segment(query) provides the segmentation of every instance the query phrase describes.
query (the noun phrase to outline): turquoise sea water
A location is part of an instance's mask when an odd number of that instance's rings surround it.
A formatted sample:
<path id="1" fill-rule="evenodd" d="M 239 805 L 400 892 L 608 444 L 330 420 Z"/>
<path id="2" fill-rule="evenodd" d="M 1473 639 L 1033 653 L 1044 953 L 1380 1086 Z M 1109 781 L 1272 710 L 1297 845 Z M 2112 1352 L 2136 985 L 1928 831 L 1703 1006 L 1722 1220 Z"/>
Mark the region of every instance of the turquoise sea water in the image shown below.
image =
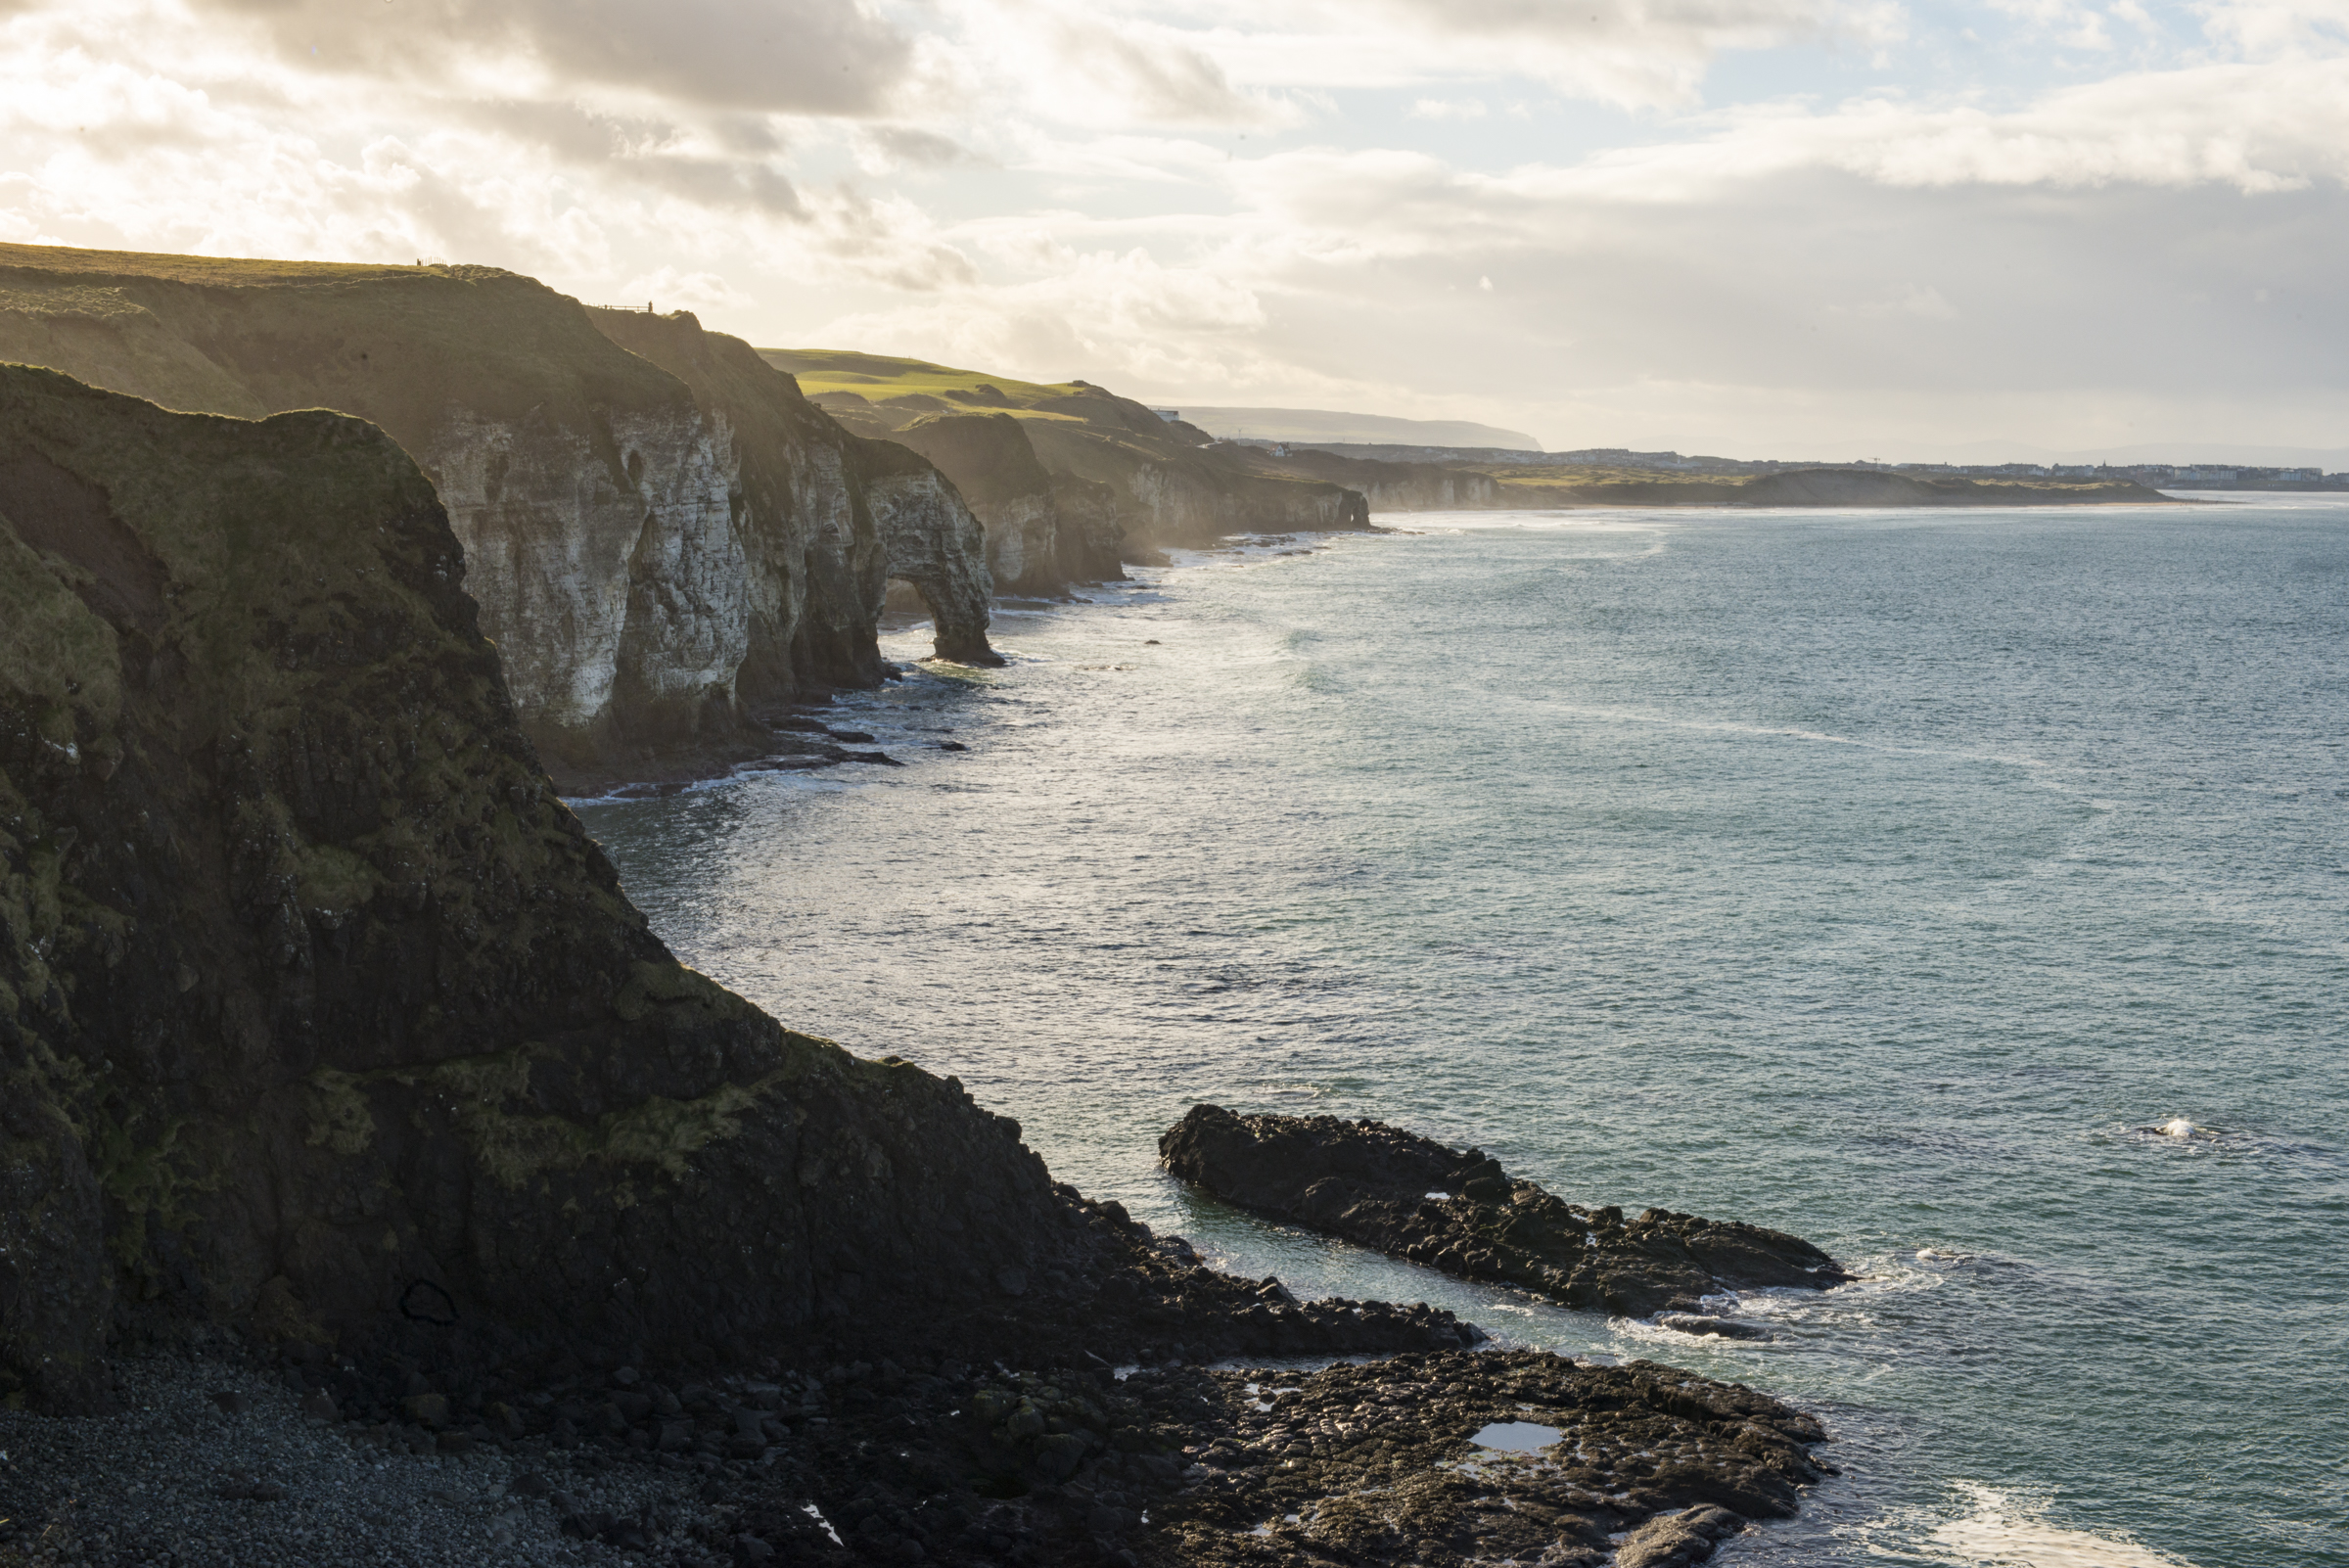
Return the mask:
<path id="1" fill-rule="evenodd" d="M 2296 497 L 2192 508 L 1977 514 L 1467 514 L 1384 518 L 1411 534 L 1334 536 L 1190 558 L 1094 605 L 999 620 L 1007 669 L 926 672 L 841 711 L 911 766 L 741 778 L 675 797 L 584 807 L 635 898 L 682 957 L 802 1028 L 954 1075 L 1022 1124 L 1055 1172 L 1254 1276 L 1274 1271 L 1302 1291 L 1442 1302 L 1510 1342 L 1666 1360 L 1747 1383 L 1821 1413 L 1842 1470 L 1801 1519 L 1741 1538 L 1724 1562 L 2250 1567 L 2349 1562 L 2349 505 Z M 1195 1101 L 1386 1119 L 1487 1151 L 1567 1198 L 1754 1220 L 1813 1238 L 1867 1276 L 1828 1295 L 1748 1297 L 1778 1339 L 1728 1345 L 1552 1308 L 1266 1223 L 1182 1191 L 1154 1168 L 1156 1136 Z"/>

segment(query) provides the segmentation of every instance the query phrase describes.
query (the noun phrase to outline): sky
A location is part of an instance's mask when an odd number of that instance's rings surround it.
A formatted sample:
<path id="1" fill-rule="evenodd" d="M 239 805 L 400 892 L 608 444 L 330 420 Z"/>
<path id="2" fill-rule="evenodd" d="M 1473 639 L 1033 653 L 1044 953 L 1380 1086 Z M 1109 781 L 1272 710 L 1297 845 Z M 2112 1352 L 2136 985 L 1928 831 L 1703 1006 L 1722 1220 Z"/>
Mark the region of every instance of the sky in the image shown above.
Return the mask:
<path id="1" fill-rule="evenodd" d="M 649 301 L 763 345 L 904 353 L 1038 381 L 1082 378 L 1157 403 L 1313 407 L 1483 422 L 1532 433 L 1551 448 L 1623 445 L 1739 456 L 1982 460 L 1987 449 L 2349 447 L 2349 0 L 0 0 L 0 240 L 117 249 L 361 261 L 448 260 L 510 267 L 596 304 Z"/>

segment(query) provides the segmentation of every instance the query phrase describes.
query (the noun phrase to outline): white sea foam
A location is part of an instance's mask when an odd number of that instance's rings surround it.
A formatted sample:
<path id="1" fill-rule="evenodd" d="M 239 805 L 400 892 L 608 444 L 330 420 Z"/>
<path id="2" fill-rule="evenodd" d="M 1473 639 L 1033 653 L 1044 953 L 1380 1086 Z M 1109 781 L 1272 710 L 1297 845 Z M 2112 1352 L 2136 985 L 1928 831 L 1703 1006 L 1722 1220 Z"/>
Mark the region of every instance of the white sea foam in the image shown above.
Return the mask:
<path id="1" fill-rule="evenodd" d="M 1958 1482 L 1958 1516 L 1934 1519 L 1913 1514 L 1869 1529 L 1869 1537 L 1883 1530 L 1900 1544 L 1868 1540 L 1871 1552 L 1896 1560 L 1922 1560 L 1975 1568 L 2192 1568 L 2187 1560 L 2141 1545 L 2124 1537 L 2105 1536 L 2050 1522 L 2048 1501 L 1973 1482 Z"/>

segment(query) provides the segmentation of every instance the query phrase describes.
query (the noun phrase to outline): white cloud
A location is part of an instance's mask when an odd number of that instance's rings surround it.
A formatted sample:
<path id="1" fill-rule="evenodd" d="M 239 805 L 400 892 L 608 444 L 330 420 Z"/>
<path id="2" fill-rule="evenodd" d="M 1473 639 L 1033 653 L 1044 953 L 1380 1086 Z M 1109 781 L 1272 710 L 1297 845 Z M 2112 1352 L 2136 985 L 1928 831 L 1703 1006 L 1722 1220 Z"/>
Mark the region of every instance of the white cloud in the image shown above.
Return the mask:
<path id="1" fill-rule="evenodd" d="M 1990 75 L 1943 84 L 1933 70 L 1836 101 L 1788 89 L 1682 112 L 1724 50 L 1777 49 L 1758 61 L 1902 59 L 1909 16 L 1872 0 L 798 0 L 761 12 L 745 0 L 592 0 L 609 35 L 571 39 L 552 1 L 428 0 L 350 16 L 346 35 L 306 53 L 328 0 L 0 0 L 0 236 L 79 245 L 379 260 L 431 256 L 506 264 L 594 300 L 649 298 L 763 341 L 892 349 L 1054 378 L 1078 374 L 1146 395 L 1419 412 L 1682 448 L 1839 422 L 1899 434 L 2015 409 L 2124 441 L 2132 418 L 2185 432 L 2227 399 L 2286 425 L 2339 414 L 2349 347 L 2349 0 L 2212 0 L 2174 37 L 2135 1 L 2010 0 L 1967 18 L 1992 36 L 1972 58 L 2046 61 L 2065 36 L 2080 42 L 2045 91 Z M 760 31 L 792 21 L 805 34 L 790 69 L 766 74 Z"/>
<path id="2" fill-rule="evenodd" d="M 2254 59 L 2302 58 L 2338 53 L 2349 44 L 2349 0 L 2206 0 L 2194 8 L 2204 16 L 2206 32 L 2215 42 Z"/>
<path id="3" fill-rule="evenodd" d="M 348 0 L 192 0 L 195 12 L 260 24 L 296 69 L 333 73 L 391 74 L 434 84 L 464 65 L 566 83 L 583 82 L 631 89 L 682 104 L 805 113 L 864 114 L 880 110 L 911 70 L 909 38 L 853 0 L 402 0 L 396 5 L 352 3 Z"/>
<path id="4" fill-rule="evenodd" d="M 672 266 L 665 266 L 655 271 L 634 276 L 620 286 L 615 303 L 632 306 L 641 299 L 661 313 L 679 308 L 695 310 L 739 309 L 754 301 L 720 275 L 709 271 L 684 272 Z"/>
<path id="5" fill-rule="evenodd" d="M 1865 319 L 1911 317 L 1924 320 L 1953 320 L 1958 314 L 1937 288 L 1927 285 L 1906 283 L 1890 287 L 1873 296 L 1850 304 L 1832 304 L 1827 307 L 1831 313 L 1846 314 Z"/>

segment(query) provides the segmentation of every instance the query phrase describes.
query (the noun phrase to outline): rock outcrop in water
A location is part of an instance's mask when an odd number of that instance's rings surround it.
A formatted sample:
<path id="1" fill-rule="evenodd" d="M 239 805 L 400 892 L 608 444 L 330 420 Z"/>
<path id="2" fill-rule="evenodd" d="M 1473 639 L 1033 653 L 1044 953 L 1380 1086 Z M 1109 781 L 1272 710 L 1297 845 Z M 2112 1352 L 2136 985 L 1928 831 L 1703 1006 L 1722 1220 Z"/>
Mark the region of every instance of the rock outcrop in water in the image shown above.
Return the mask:
<path id="1" fill-rule="evenodd" d="M 0 247 L 0 359 L 38 363 L 172 407 L 249 417 L 323 405 L 373 420 L 406 447 L 434 481 L 467 555 L 470 582 L 526 728 L 566 786 L 715 766 L 767 746 L 761 720 L 784 706 L 885 676 L 874 634 L 888 578 L 903 576 L 930 602 L 944 657 L 987 661 L 987 588 L 980 529 L 950 489 L 900 450 L 850 436 L 739 342 L 704 332 L 692 318 L 585 309 L 532 280 L 489 268 L 335 266 Z"/>
<path id="2" fill-rule="evenodd" d="M 1777 1286 L 1820 1288 L 1849 1279 L 1826 1254 L 1797 1237 L 1752 1225 L 1648 1209 L 1627 1222 L 1618 1207 L 1584 1208 L 1562 1202 L 1531 1181 L 1509 1179 L 1498 1163 L 1475 1150 L 1460 1152 L 1379 1122 L 1243 1115 L 1200 1104 L 1162 1137 L 1160 1157 L 1171 1173 L 1227 1201 L 1463 1276 L 1522 1286 L 1573 1307 L 1642 1315 L 1662 1312 L 1696 1313 L 1708 1293 Z"/>
<path id="3" fill-rule="evenodd" d="M 465 563 L 438 497 L 411 459 L 374 425 L 318 410 L 247 421 L 172 413 L 38 369 L 0 366 L 0 1392 L 62 1407 L 91 1400 L 108 1336 L 222 1321 L 282 1340 L 357 1349 L 419 1333 L 488 1359 L 530 1353 L 685 1361 L 785 1343 L 873 1344 L 918 1327 L 934 1347 L 1097 1346 L 1104 1357 L 1181 1340 L 1207 1350 L 1459 1345 L 1461 1326 L 1423 1310 L 1267 1307 L 1257 1285 L 1201 1270 L 1183 1250 L 1053 1184 L 1011 1122 L 979 1109 L 955 1083 L 793 1033 L 672 959 L 622 894 L 609 863 L 547 783 L 465 589 Z"/>

